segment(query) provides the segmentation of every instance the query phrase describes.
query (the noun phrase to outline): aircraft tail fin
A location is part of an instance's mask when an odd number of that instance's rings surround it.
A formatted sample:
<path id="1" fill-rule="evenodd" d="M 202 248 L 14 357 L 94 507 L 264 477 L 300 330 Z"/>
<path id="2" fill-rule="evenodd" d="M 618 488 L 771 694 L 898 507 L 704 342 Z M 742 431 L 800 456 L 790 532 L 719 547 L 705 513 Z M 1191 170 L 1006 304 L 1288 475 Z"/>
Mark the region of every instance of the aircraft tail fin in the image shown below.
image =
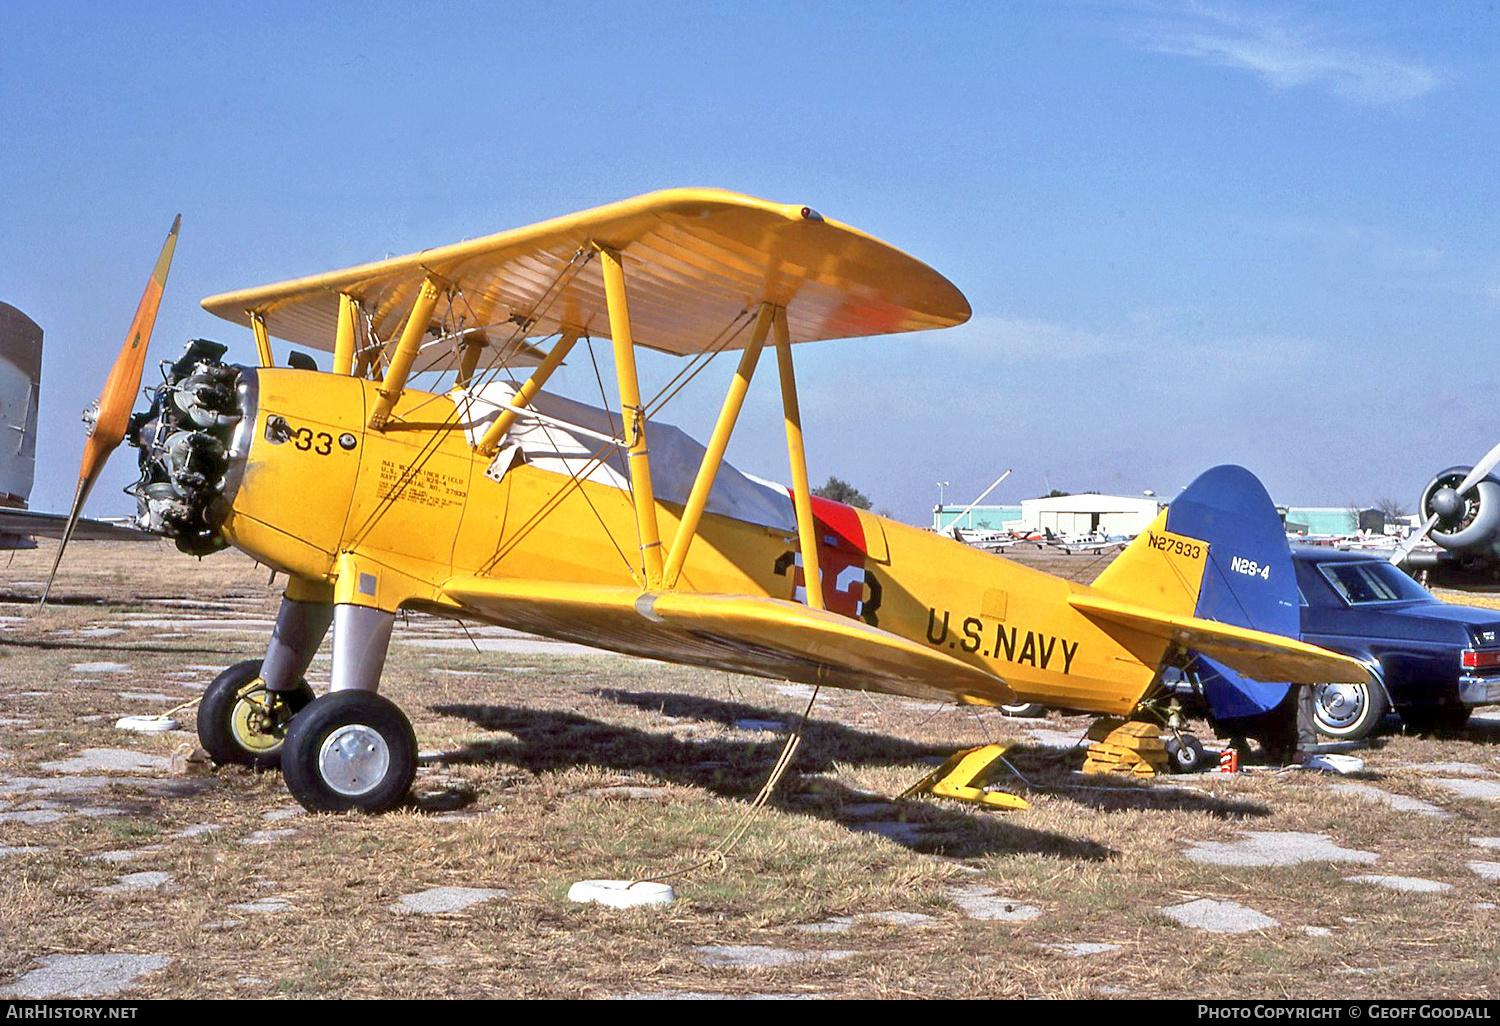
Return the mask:
<path id="1" fill-rule="evenodd" d="M 1255 681 L 1364 679 L 1355 662 L 1300 643 L 1300 609 L 1295 575 L 1281 520 L 1261 482 L 1245 468 L 1226 465 L 1202 473 L 1094 582 L 1095 601 L 1081 597 L 1076 606 L 1095 619 L 1147 632 L 1198 653 L 1199 660 L 1231 685 L 1230 704 L 1241 703 L 1233 712 L 1215 711 L 1219 715 L 1247 715 L 1275 706 L 1286 694 L 1286 684 L 1257 685 Z"/>
<path id="2" fill-rule="evenodd" d="M 1300 637 L 1300 616 L 1294 571 L 1281 520 L 1260 481 L 1246 469 L 1226 464 L 1204 472 L 1170 504 L 1167 510 L 1123 552 L 1093 584 L 1097 590 L 1168 613 L 1183 614 L 1291 637 Z"/>
<path id="3" fill-rule="evenodd" d="M 20 310 L 0 301 L 0 507 L 25 509 L 34 479 L 38 404 L 41 370 L 42 330 Z M 0 549 L 35 547 L 35 541 L 30 537 L 0 531 Z"/>

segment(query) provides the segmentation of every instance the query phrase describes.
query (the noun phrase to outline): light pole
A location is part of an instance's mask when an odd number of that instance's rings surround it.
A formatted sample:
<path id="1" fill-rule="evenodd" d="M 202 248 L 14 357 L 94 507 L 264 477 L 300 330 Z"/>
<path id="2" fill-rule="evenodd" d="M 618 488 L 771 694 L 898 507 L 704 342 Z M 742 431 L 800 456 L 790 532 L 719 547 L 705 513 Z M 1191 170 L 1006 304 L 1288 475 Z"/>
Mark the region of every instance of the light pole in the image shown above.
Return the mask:
<path id="1" fill-rule="evenodd" d="M 937 508 L 937 526 L 940 530 L 945 526 L 942 522 L 942 515 L 944 508 L 944 490 L 951 483 L 944 481 L 940 481 L 936 483 L 939 489 L 939 502 Z"/>

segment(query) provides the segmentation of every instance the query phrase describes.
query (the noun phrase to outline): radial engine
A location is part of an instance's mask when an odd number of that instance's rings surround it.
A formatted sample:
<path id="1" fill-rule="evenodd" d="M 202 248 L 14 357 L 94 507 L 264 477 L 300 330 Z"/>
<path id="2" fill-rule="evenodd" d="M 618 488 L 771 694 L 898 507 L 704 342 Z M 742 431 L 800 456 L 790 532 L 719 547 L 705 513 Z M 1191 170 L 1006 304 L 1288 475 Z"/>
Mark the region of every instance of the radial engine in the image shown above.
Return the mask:
<path id="1" fill-rule="evenodd" d="M 189 342 L 183 355 L 175 363 L 163 363 L 163 383 L 152 392 L 150 408 L 132 416 L 127 439 L 139 450 L 140 479 L 130 490 L 137 499 L 137 527 L 173 538 L 181 551 L 202 556 L 227 546 L 219 531 L 242 466 L 247 437 L 237 440 L 254 420 L 250 394 L 254 376 L 221 361 L 228 347 L 203 338 Z"/>

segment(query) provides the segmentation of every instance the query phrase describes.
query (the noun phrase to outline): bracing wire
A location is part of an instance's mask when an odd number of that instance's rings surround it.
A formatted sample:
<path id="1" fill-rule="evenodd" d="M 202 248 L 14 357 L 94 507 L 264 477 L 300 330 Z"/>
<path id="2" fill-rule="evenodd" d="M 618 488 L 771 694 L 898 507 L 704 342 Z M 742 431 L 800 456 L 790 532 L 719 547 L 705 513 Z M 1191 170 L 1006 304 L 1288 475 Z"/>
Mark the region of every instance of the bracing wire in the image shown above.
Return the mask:
<path id="1" fill-rule="evenodd" d="M 815 684 L 813 690 L 794 730 L 789 734 L 781 752 L 766 781 L 750 805 L 731 829 L 704 858 L 683 868 L 660 874 L 635 878 L 630 882 L 660 882 L 685 876 L 711 865 L 723 865 L 746 834 L 754 818 L 764 807 L 790 765 L 801 742 L 803 732 L 821 688 Z"/>
<path id="2" fill-rule="evenodd" d="M 368 535 L 420 473 L 436 452 L 444 433 L 440 430 L 432 432 L 417 455 L 400 476 L 357 532 L 356 544 Z M 560 285 L 570 269 L 581 268 L 580 257 L 587 263 L 585 251 L 580 249 L 558 273 L 549 285 L 537 307 L 529 318 L 516 320 L 514 329 L 507 345 L 511 342 L 548 309 L 561 292 Z M 456 403 L 439 427 L 446 427 L 455 422 L 460 415 L 460 407 Z M 448 330 L 448 318 L 453 317 L 453 294 L 450 290 L 444 318 L 444 331 Z M 382 344 L 377 357 L 388 362 L 389 344 Z M 473 310 L 466 297 L 460 298 L 471 314 Z M 488 372 L 493 375 L 496 369 L 492 367 Z M 449 358 L 458 357 L 456 351 Z"/>

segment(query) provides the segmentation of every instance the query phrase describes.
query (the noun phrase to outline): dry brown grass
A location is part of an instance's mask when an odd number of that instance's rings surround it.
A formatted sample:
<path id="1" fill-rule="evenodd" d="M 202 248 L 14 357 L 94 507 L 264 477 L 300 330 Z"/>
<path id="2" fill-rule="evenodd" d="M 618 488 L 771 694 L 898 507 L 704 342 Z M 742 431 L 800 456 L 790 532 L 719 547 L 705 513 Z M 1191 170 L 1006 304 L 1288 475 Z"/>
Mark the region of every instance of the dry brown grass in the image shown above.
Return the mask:
<path id="1" fill-rule="evenodd" d="M 1459 760 L 1500 772 L 1500 727 L 1476 724 L 1465 738 L 1385 737 L 1364 751 L 1367 784 L 1441 805 L 1453 817 L 1436 821 L 1339 794 L 1329 775 L 1266 772 L 1114 784 L 1078 777 L 1069 758 L 1029 740 L 1032 722 L 863 694 L 824 692 L 784 786 L 727 861 L 676 880 L 678 903 L 656 911 L 617 912 L 567 903 L 566 888 L 580 878 L 662 875 L 697 861 L 737 824 L 780 749 L 780 736 L 736 728 L 741 719 L 794 721 L 805 701 L 770 682 L 623 658 L 496 654 L 395 645 L 383 689 L 411 715 L 423 749 L 446 754 L 420 769 L 411 807 L 387 816 L 265 818 L 293 806 L 277 775 L 227 768 L 202 777 L 124 776 L 97 793 L 58 797 L 24 792 L 12 778 L 56 776 L 39 764 L 106 746 L 165 756 L 192 735 L 138 736 L 113 729 L 116 716 L 165 708 L 120 693 L 191 697 L 183 667 L 224 665 L 263 652 L 264 627 L 212 634 L 187 616 L 269 620 L 277 598 L 263 571 L 228 553 L 198 563 L 161 546 L 77 545 L 56 591 L 64 601 L 38 618 L 23 607 L 52 550 L 16 554 L 5 577 L 0 657 L 0 718 L 18 721 L 0 729 L 3 812 L 55 805 L 55 823 L 0 822 L 0 844 L 37 849 L 4 857 L 0 885 L 0 988 L 50 953 L 123 951 L 170 955 L 170 967 L 143 978 L 137 993 L 154 996 L 591 997 L 675 992 L 900 997 L 1136 996 L 1494 997 L 1497 962 L 1495 890 L 1464 863 L 1500 859 L 1467 839 L 1500 836 L 1500 803 L 1459 797 L 1413 766 Z M 901 844 L 866 830 L 869 802 L 898 793 L 943 753 L 993 739 L 1009 739 L 1034 809 L 1003 814 L 925 798 L 877 816 L 922 828 L 918 839 Z M 1380 856 L 1375 865 L 1211 866 L 1182 857 L 1190 840 L 1235 840 L 1248 831 L 1308 831 Z M 1159 909 L 1200 896 L 1240 902 L 1283 924 L 1258 934 L 1213 935 L 1175 925 Z M 731 943 L 851 955 L 772 968 L 708 968 L 695 948 Z M 441 885 L 503 888 L 510 896 L 457 913 L 413 916 L 391 910 L 399 896 Z M 950 887 L 982 885 L 1044 912 L 1026 923 L 971 919 L 951 899 Z M 1419 876 L 1453 885 L 1442 895 L 1403 894 L 1343 882 L 1365 872 Z M 811 933 L 796 928 L 830 918 L 895 910 L 933 917 L 917 927 L 859 920 L 847 933 Z M 173 875 L 161 892 L 99 893 L 122 874 L 151 870 Z M 1119 945 L 1108 953 L 1073 959 L 1042 945 L 1087 941 Z M 283 913 L 234 912 L 230 906 L 269 896 L 286 899 Z M 435 620 L 412 620 L 397 637 L 454 634 Z M 1053 714 L 1044 726 L 1081 735 L 1088 720 Z M 104 661 L 128 666 L 126 673 L 75 673 L 73 666 Z M 123 850 L 142 854 L 118 864 L 95 857 Z M 213 833 L 180 835 L 197 824 L 217 824 Z M 296 835 L 242 843 L 281 829 Z"/>

